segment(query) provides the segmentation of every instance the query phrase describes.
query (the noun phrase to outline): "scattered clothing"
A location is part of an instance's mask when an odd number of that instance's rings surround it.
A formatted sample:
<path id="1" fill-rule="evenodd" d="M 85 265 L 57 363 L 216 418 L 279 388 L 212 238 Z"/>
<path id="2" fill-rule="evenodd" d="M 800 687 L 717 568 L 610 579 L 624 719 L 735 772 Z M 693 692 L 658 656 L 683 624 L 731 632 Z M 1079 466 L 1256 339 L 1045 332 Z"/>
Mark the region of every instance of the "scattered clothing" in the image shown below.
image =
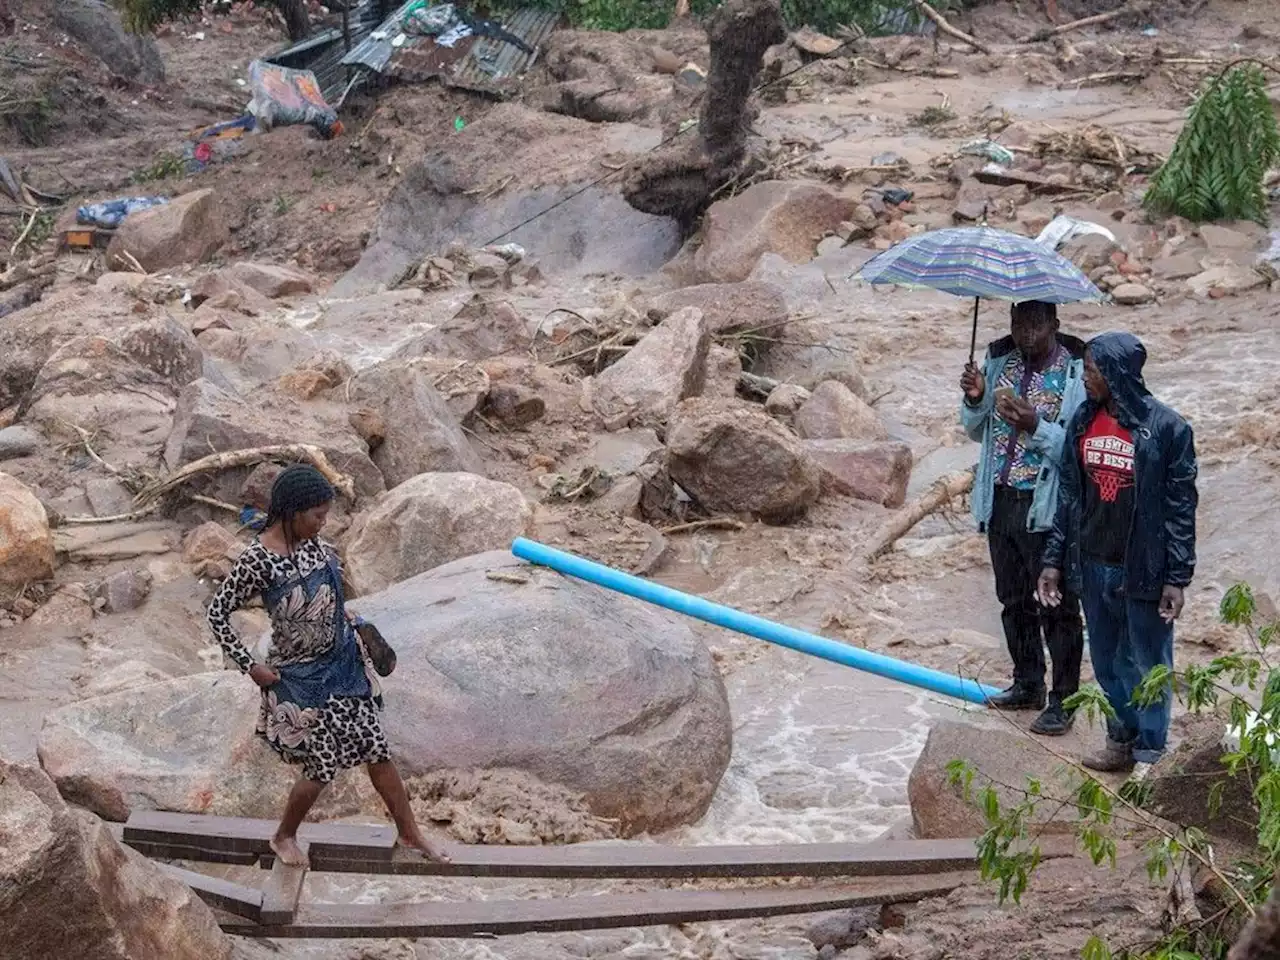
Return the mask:
<path id="1" fill-rule="evenodd" d="M 391 759 L 380 717 L 381 696 L 377 676 L 345 610 L 340 563 L 332 548 L 314 539 L 299 544 L 291 557 L 280 556 L 255 539 L 238 559 L 208 607 L 207 619 L 224 652 L 246 674 L 256 662 L 231 624 L 231 614 L 256 594 L 262 597 L 272 621 L 272 645 L 265 663 L 280 674 L 280 681 L 263 692 L 256 732 L 287 762 L 301 764 L 304 778 L 329 784 L 341 770 Z"/>
<path id="2" fill-rule="evenodd" d="M 169 203 L 168 197 L 135 197 L 117 199 L 79 207 L 76 214 L 77 223 L 83 226 L 90 226 L 106 229 L 118 229 L 129 215 Z"/>

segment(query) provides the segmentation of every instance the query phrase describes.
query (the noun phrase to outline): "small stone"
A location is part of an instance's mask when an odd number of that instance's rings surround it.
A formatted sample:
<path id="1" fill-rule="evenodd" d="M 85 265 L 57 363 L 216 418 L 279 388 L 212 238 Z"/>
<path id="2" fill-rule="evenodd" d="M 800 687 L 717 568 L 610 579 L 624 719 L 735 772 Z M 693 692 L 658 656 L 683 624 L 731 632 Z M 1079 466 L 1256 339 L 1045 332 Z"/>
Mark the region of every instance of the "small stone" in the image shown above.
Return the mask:
<path id="1" fill-rule="evenodd" d="M 28 427 L 20 426 L 11 426 L 0 430 L 0 461 L 29 456 L 35 453 L 44 440 L 38 432 Z"/>
<path id="2" fill-rule="evenodd" d="M 795 430 L 803 439 L 843 439 L 878 440 L 888 436 L 875 411 L 842 383 L 828 379 L 817 386 L 810 397 L 795 414 Z"/>
<path id="3" fill-rule="evenodd" d="M 378 411 L 368 408 L 361 408 L 352 412 L 349 416 L 350 425 L 366 444 L 371 454 L 386 441 L 387 431 L 387 425 L 384 417 Z"/>
<path id="4" fill-rule="evenodd" d="M 981 221 L 986 217 L 988 205 L 981 201 L 967 201 L 957 205 L 952 214 L 952 219 L 958 223 L 976 223 Z"/>
<path id="5" fill-rule="evenodd" d="M 133 494 L 116 478 L 95 478 L 85 482 L 85 494 L 91 506 L 94 516 L 100 518 L 128 514 L 133 508 Z"/>
<path id="6" fill-rule="evenodd" d="M 183 561 L 194 566 L 205 561 L 218 561 L 230 558 L 239 552 L 239 542 L 231 533 L 218 523 L 210 521 L 201 525 L 190 532 L 185 539 L 183 547 Z"/>
<path id="7" fill-rule="evenodd" d="M 151 573 L 144 570 L 126 570 L 109 577 L 98 586 L 97 595 L 103 602 L 103 609 L 108 613 L 122 613 L 134 610 L 142 606 L 151 592 L 153 580 Z"/>
<path id="8" fill-rule="evenodd" d="M 241 502 L 252 506 L 260 510 L 266 511 L 269 507 L 272 489 L 276 480 L 283 471 L 283 467 L 270 463 L 263 463 L 254 468 L 241 486 L 240 495 Z"/>
<path id="9" fill-rule="evenodd" d="M 1150 303 L 1155 300 L 1155 294 L 1148 288 L 1140 284 L 1132 283 L 1123 283 L 1113 289 L 1112 295 L 1116 302 L 1123 305 L 1140 305 Z"/>
<path id="10" fill-rule="evenodd" d="M 529 388 L 518 384 L 500 383 L 492 386 L 488 395 L 485 406 L 486 415 L 509 427 L 524 427 L 538 420 L 545 414 L 546 402 Z"/>
<path id="11" fill-rule="evenodd" d="M 764 405 L 766 412 L 783 422 L 790 423 L 796 414 L 812 396 L 811 392 L 796 384 L 781 384 L 771 391 Z"/>

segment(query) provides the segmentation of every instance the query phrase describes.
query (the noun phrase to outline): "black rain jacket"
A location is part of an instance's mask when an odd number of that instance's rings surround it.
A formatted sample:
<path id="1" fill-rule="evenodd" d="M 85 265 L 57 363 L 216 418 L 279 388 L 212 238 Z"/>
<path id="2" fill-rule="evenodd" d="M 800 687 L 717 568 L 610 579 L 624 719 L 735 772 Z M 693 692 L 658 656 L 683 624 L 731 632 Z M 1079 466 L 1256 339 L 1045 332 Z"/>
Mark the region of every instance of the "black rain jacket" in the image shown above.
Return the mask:
<path id="1" fill-rule="evenodd" d="M 1111 391 L 1117 421 L 1133 433 L 1135 478 L 1134 507 L 1125 556 L 1126 592 L 1133 599 L 1157 602 L 1165 585 L 1186 588 L 1193 578 L 1195 563 L 1195 518 L 1198 501 L 1196 482 L 1198 472 L 1192 429 L 1180 415 L 1151 396 L 1141 373 L 1148 354 L 1139 339 L 1129 333 L 1105 333 L 1088 342 L 1088 352 Z M 1069 423 L 1061 466 L 1061 479 L 1054 525 L 1046 543 L 1043 565 L 1063 571 L 1067 587 L 1078 595 L 1082 587 L 1080 536 L 1084 476 L 1080 442 L 1100 405 L 1087 399 Z"/>

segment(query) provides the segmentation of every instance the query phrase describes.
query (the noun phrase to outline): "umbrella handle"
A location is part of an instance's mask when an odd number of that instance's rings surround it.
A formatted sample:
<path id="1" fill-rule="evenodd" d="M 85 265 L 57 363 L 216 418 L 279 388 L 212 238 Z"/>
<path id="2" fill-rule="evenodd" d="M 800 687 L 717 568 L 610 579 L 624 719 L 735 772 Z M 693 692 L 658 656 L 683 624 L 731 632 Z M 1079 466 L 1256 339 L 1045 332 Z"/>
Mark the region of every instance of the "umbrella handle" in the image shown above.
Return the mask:
<path id="1" fill-rule="evenodd" d="M 978 316 L 980 299 L 975 296 L 974 305 L 970 352 L 969 353 L 969 364 L 973 365 L 975 361 L 976 347 L 978 324 Z"/>

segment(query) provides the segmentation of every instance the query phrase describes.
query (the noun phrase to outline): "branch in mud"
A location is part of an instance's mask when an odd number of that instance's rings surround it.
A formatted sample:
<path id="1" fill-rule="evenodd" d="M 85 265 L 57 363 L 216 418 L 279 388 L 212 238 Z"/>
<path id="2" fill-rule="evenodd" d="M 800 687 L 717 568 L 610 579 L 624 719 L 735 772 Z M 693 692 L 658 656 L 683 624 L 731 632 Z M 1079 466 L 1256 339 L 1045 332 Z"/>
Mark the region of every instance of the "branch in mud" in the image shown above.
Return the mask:
<path id="1" fill-rule="evenodd" d="M 353 480 L 335 469 L 326 456 L 318 447 L 304 444 L 266 446 L 218 453 L 202 458 L 184 466 L 166 478 L 148 485 L 140 491 L 135 499 L 135 506 L 139 509 L 144 508 L 203 473 L 214 472 L 272 461 L 309 462 L 341 493 L 350 500 L 355 500 Z"/>
<path id="2" fill-rule="evenodd" d="M 1055 27 L 1045 29 L 1021 38 L 1018 42 L 1022 45 L 1045 41 L 1065 34 L 1094 26 L 1099 26 L 1128 15 L 1141 15 L 1149 10 L 1152 4 L 1143 0 L 1137 2 L 1127 3 L 1116 10 L 1083 18 Z"/>
<path id="3" fill-rule="evenodd" d="M 913 0 L 915 6 L 920 13 L 935 24 L 940 32 L 970 46 L 981 53 L 990 55 L 991 49 L 970 35 L 956 28 L 939 13 L 925 0 Z"/>
<path id="4" fill-rule="evenodd" d="M 741 173 L 747 158 L 747 137 L 754 115 L 750 99 L 768 48 L 786 40 L 786 30 L 778 0 L 727 0 L 713 15 L 709 24 L 710 62 L 696 139 L 680 137 L 638 166 L 623 187 L 624 198 L 636 209 L 655 215 L 673 217 L 688 227 L 708 207 L 717 191 Z"/>
<path id="5" fill-rule="evenodd" d="M 971 492 L 975 479 L 975 469 L 948 475 L 935 482 L 929 490 L 889 518 L 871 538 L 866 553 L 867 562 L 871 562 L 888 553 L 898 540 L 915 527 L 921 520 L 943 508 L 953 500 Z"/>

